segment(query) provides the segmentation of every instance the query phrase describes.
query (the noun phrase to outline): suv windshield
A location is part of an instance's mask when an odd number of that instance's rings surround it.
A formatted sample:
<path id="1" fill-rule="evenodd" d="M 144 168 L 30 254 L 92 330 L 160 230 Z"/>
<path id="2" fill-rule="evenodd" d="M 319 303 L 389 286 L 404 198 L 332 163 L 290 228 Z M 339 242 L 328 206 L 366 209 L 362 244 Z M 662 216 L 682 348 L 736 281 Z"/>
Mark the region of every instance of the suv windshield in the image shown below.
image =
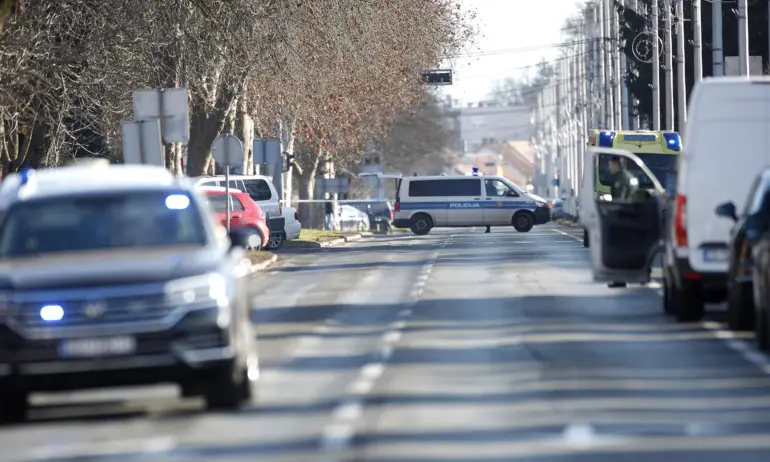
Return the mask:
<path id="1" fill-rule="evenodd" d="M 0 258 L 32 256 L 50 253 L 143 247 L 153 247 L 186 244 L 205 245 L 207 236 L 200 213 L 187 193 L 151 192 L 133 192 L 94 196 L 66 197 L 40 200 L 17 204 L 9 210 L 0 229 Z"/>

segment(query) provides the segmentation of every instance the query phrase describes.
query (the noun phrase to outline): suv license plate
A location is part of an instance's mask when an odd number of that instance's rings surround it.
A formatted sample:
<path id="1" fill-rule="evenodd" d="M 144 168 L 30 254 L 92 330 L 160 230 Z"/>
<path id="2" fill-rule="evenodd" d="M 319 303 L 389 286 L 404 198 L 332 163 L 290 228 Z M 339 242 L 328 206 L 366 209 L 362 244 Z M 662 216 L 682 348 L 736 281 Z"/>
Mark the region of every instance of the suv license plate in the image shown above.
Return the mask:
<path id="1" fill-rule="evenodd" d="M 129 336 L 122 336 L 118 337 L 89 338 L 68 340 L 61 342 L 59 350 L 62 357 L 93 357 L 123 355 L 131 354 L 136 351 L 136 342 L 134 338 Z"/>

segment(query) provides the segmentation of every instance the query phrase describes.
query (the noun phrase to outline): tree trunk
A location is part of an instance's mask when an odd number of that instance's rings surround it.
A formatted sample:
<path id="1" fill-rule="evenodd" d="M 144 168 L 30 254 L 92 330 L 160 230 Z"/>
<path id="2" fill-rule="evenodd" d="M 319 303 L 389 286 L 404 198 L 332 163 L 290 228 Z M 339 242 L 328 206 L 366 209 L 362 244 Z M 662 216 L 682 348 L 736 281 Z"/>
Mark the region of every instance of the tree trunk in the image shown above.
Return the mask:
<path id="1" fill-rule="evenodd" d="M 297 181 L 299 197 L 300 201 L 314 199 L 315 182 L 321 158 L 320 147 L 319 145 L 319 151 L 312 157 L 303 170 L 302 175 L 297 175 Z M 305 228 L 316 229 L 323 227 L 324 215 L 324 209 L 323 204 L 311 203 L 304 203 L 300 202 L 297 208 L 301 219 Z"/>
<path id="2" fill-rule="evenodd" d="M 292 118 L 281 123 L 281 131 L 280 136 L 283 153 L 287 156 L 294 155 L 294 150 L 295 139 L 294 132 L 295 122 Z M 285 176 L 285 181 L 284 186 L 286 193 L 284 199 L 287 205 L 291 207 L 291 202 L 293 194 L 293 167 L 287 169 Z"/>
<path id="3" fill-rule="evenodd" d="M 231 112 L 235 99 L 232 91 L 221 88 L 213 108 L 207 108 L 204 102 L 199 101 L 191 106 L 191 122 L 190 139 L 188 145 L 188 176 L 200 176 L 211 169 L 211 161 L 210 148 L 213 141 L 219 134 L 223 132 L 230 119 Z"/>
<path id="4" fill-rule="evenodd" d="M 235 115 L 235 129 L 234 134 L 243 142 L 244 150 L 244 162 L 242 168 L 243 174 L 252 174 L 253 168 L 253 122 L 247 111 L 247 106 L 245 97 L 241 96 L 238 102 Z"/>

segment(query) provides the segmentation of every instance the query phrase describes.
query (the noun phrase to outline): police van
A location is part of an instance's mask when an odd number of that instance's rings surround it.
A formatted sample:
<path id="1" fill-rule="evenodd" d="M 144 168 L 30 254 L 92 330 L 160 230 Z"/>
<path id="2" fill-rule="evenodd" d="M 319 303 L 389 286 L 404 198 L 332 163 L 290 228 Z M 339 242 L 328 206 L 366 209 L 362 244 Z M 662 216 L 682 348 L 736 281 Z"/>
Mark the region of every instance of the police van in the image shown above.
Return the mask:
<path id="1" fill-rule="evenodd" d="M 523 191 L 504 177 L 496 176 L 459 176 L 455 177 L 441 176 L 416 176 L 401 179 L 398 184 L 393 225 L 398 228 L 410 228 L 416 235 L 425 235 L 434 227 L 513 226 L 518 232 L 528 232 L 536 225 L 550 222 L 550 206 L 544 198 Z"/>

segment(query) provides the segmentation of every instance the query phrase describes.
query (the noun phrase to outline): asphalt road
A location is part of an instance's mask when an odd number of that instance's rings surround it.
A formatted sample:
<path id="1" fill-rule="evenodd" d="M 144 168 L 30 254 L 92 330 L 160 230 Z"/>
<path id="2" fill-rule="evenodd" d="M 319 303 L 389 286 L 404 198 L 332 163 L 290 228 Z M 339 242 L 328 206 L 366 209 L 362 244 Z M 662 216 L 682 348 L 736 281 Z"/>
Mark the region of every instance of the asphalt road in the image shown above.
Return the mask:
<path id="1" fill-rule="evenodd" d="M 612 289 L 592 282 L 579 230 L 547 224 L 523 235 L 510 230 L 438 230 L 423 238 L 404 235 L 368 239 L 343 248 L 283 254 L 279 264 L 254 278 L 255 316 L 261 337 L 262 370 L 260 396 L 254 406 L 237 413 L 204 413 L 198 400 L 180 400 L 175 389 L 166 387 L 38 396 L 31 423 L 0 429 L 0 461 L 339 461 L 612 462 L 634 461 L 765 462 L 770 459 L 770 363 L 745 340 L 720 329 L 719 313 L 699 324 L 678 324 L 663 316 L 657 286 Z"/>

